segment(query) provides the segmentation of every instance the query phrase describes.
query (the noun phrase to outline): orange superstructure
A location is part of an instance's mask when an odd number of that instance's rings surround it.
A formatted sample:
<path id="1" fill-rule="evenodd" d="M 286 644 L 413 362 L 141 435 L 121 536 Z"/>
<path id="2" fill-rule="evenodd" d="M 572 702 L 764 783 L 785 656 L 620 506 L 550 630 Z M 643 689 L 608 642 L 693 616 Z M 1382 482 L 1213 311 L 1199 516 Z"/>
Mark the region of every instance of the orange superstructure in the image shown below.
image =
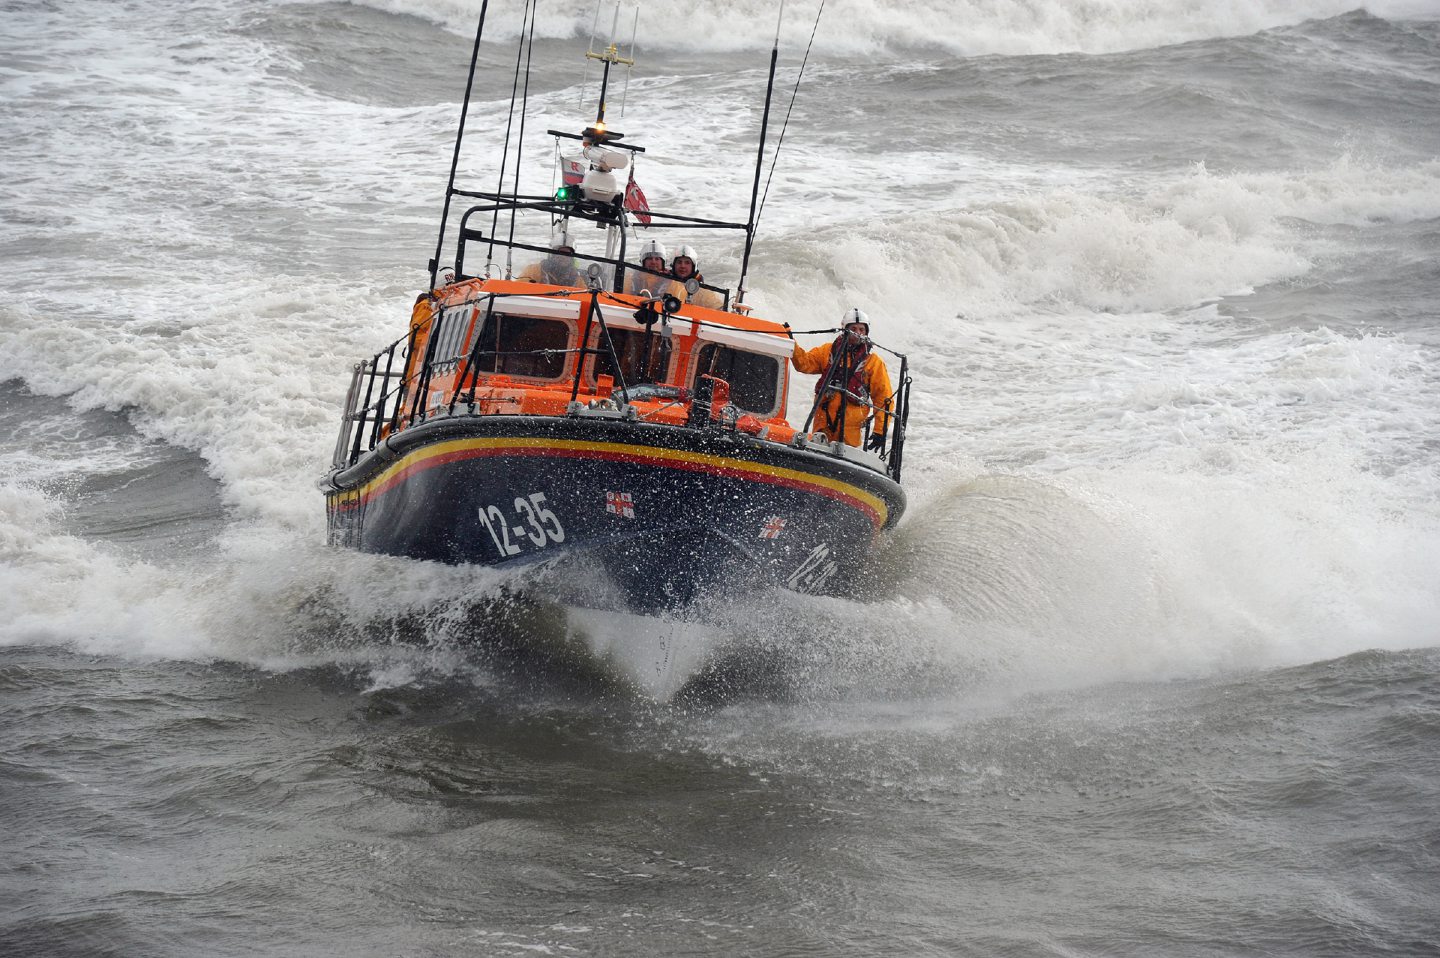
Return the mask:
<path id="1" fill-rule="evenodd" d="M 623 403 L 642 421 L 681 426 L 693 418 L 693 396 L 707 395 L 712 420 L 730 416 L 732 428 L 787 444 L 797 432 L 783 416 L 788 396 L 790 340 L 785 326 L 747 315 L 686 304 L 667 314 L 660 303 L 638 296 L 506 280 L 473 279 L 448 286 L 435 295 L 421 298 L 413 308 L 402 382 L 409 384 L 397 397 L 399 414 L 382 428 L 382 435 L 458 404 L 479 415 L 564 415 L 572 404 Z M 732 371 L 738 361 L 746 366 L 748 394 L 736 397 Z"/>

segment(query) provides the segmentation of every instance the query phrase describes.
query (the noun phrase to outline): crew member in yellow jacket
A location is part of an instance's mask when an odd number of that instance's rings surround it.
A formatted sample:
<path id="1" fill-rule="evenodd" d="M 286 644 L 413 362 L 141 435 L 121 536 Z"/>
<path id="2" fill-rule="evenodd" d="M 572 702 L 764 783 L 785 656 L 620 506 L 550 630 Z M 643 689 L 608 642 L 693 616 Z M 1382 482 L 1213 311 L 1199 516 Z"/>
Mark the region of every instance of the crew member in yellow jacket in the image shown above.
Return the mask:
<path id="1" fill-rule="evenodd" d="M 684 245 L 676 255 L 671 264 L 671 273 L 675 281 L 683 287 L 688 280 L 693 278 L 699 283 L 705 283 L 703 275 L 699 271 L 698 255 L 693 247 Z M 682 296 L 685 301 L 701 306 L 713 309 L 723 309 L 723 301 L 719 294 L 711 290 L 700 288 L 693 294 Z"/>
<path id="2" fill-rule="evenodd" d="M 648 292 L 652 299 L 658 299 L 666 295 L 672 295 L 684 302 L 686 291 L 669 277 L 664 246 L 655 240 L 649 240 L 642 249 L 641 264 L 645 269 L 662 275 L 653 275 L 649 272 L 631 271 L 626 282 L 626 291 L 631 294 L 640 295 Z"/>
<path id="3" fill-rule="evenodd" d="M 560 286 L 585 286 L 574 259 L 575 250 L 567 232 L 563 229 L 558 229 L 552 234 L 550 255 L 543 260 L 529 265 L 518 275 L 517 280 Z"/>
<path id="4" fill-rule="evenodd" d="M 852 446 L 861 446 L 864 422 L 873 415 L 872 432 L 864 448 L 877 451 L 883 447 L 890 417 L 888 411 L 893 392 L 888 372 L 882 359 L 870 350 L 868 315 L 853 307 L 845 314 L 842 334 L 834 341 L 809 350 L 795 346 L 791 361 L 798 372 L 823 376 L 816 388 L 817 393 L 823 393 L 817 414 L 817 426 L 832 441 L 839 439 Z M 837 349 L 844 350 L 837 361 L 834 355 Z"/>

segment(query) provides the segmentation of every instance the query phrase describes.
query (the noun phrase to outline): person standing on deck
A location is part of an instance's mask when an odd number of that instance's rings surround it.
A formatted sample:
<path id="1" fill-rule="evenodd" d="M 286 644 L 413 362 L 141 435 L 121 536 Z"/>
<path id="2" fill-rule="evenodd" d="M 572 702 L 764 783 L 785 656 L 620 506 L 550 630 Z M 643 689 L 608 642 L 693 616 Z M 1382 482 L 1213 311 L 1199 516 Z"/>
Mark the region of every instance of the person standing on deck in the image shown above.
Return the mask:
<path id="1" fill-rule="evenodd" d="M 832 441 L 840 440 L 851 446 L 860 446 L 865 422 L 873 414 L 874 420 L 870 437 L 864 448 L 877 451 L 883 448 L 890 417 L 888 410 L 893 394 L 891 382 L 883 360 L 871 351 L 868 316 L 857 308 L 851 308 L 844 316 L 842 332 L 836 341 L 805 351 L 796 343 L 791 361 L 798 372 L 823 376 L 815 388 L 821 399 L 817 413 L 817 426 Z"/>

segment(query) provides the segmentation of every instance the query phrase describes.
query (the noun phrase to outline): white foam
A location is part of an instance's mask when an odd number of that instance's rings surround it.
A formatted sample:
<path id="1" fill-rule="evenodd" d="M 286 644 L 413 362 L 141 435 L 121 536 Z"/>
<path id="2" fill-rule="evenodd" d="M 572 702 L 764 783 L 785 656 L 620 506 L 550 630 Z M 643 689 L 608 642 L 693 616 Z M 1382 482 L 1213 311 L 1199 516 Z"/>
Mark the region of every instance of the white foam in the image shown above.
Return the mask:
<path id="1" fill-rule="evenodd" d="M 62 532 L 59 505 L 33 490 L 9 484 L 0 486 L 0 645 L 60 644 L 87 653 L 147 659 L 225 659 L 277 670 L 332 663 L 378 664 L 377 685 L 396 670 L 441 665 L 466 636 L 467 609 L 504 586 L 508 577 L 489 569 L 453 568 L 324 548 L 318 541 L 289 540 L 264 527 L 240 526 L 229 529 L 204 557 L 173 566 L 157 565 Z M 400 623 L 413 619 L 403 638 L 420 644 L 420 654 L 397 662 Z M 424 648 L 426 640 L 443 640 L 439 657 Z"/>
<path id="2" fill-rule="evenodd" d="M 1439 564 L 1433 460 L 1437 356 L 1402 336 L 1311 328 L 1261 330 L 1213 304 L 1221 295 L 1305 275 L 1334 250 L 1314 227 L 1368 228 L 1440 217 L 1440 163 L 1401 165 L 1351 156 L 1303 170 L 1249 174 L 1200 169 L 1139 179 L 958 158 L 968 191 L 936 198 L 922 190 L 941 158 L 932 150 L 895 148 L 849 157 L 840 177 L 833 154 L 796 139 L 770 201 L 752 278 L 765 312 L 800 327 L 827 326 L 850 304 L 870 310 L 880 339 L 911 351 L 918 380 L 909 467 L 917 533 L 941 521 L 926 506 L 960 489 L 979 543 L 931 557 L 956 573 L 942 589 L 917 574 L 879 606 L 790 599 L 805 611 L 786 626 L 812 642 L 818 681 L 841 681 L 876 661 L 893 661 L 899 686 L 940 660 L 950 671 L 1034 678 L 1164 675 L 1284 661 L 1429 640 L 1438 612 L 1426 572 Z M 64 469 L 30 453 L 13 458 L 0 499 L 0 643 L 64 642 L 89 651 L 290 664 L 376 655 L 367 635 L 406 610 L 437 610 L 436 637 L 454 636 L 465 597 L 497 588 L 489 575 L 324 550 L 322 501 L 312 482 L 326 466 L 349 364 L 400 335 L 423 273 L 455 106 L 395 110 L 325 99 L 270 69 L 280 56 L 261 42 L 220 33 L 172 38 L 172 28 L 97 4 L 92 32 L 36 13 L 8 42 L 63 51 L 23 73 L 5 73 L 7 156 L 4 239 L 28 246 L 7 265 L 0 317 L 0 373 L 78 408 L 123 410 L 143 434 L 200 451 L 220 482 L 230 521 L 211 560 L 176 571 L 67 536 L 41 486 Z M 834 6 L 828 23 L 851 22 L 853 50 L 932 42 L 961 49 L 1111 49 L 1247 29 L 1325 12 L 1326 3 L 1233 5 L 1211 0 L 1183 11 L 1135 2 L 975 6 L 963 38 L 929 8 Z M 748 175 L 732 154 L 756 127 L 755 75 L 637 79 L 628 123 L 643 142 L 666 130 L 668 100 L 704 84 L 727 98 L 696 116 L 693 150 L 645 159 L 640 178 L 659 206 L 706 182 L 693 213 L 733 216 L 748 203 Z M 670 46 L 769 42 L 758 7 L 706 8 L 700 39 L 663 2 L 644 17 Z M 997 474 L 1045 487 L 1040 506 L 986 513 Z M 531 132 L 574 120 L 574 89 L 537 97 Z M 403 4 L 436 20 L 473 17 L 475 4 Z M 374 687 L 409 681 L 416 667 L 397 661 L 375 671 Z M 537 135 L 526 176 L 548 183 L 548 145 Z M 592 7 L 572 4 L 546 23 L 571 33 Z M 478 102 L 476 127 L 493 126 L 500 106 Z M 705 250 L 723 277 L 724 244 Z M 192 184 L 223 183 L 197 200 Z M 465 163 L 484 170 L 483 147 Z"/>
<path id="3" fill-rule="evenodd" d="M 1312 255 L 1331 252 L 1307 225 L 1355 225 L 1423 221 L 1440 215 L 1440 161 L 1397 167 L 1340 157 L 1328 166 L 1305 172 L 1215 174 L 1198 165 L 1190 175 L 1158 182 L 1133 194 L 1064 188 L 930 212 L 918 226 L 913 215 L 887 217 L 861 228 L 851 221 L 803 228 L 785 222 L 787 237 L 780 245 L 777 276 L 765 276 L 760 303 L 801 329 L 854 304 L 896 319 L 886 337 L 904 345 L 956 327 L 955 317 L 1075 308 L 1128 312 L 1169 311 L 1301 275 L 1310 269 Z"/>
<path id="4" fill-rule="evenodd" d="M 938 49 L 956 54 L 1048 54 L 1071 51 L 1098 53 L 1147 48 L 1209 38 L 1248 35 L 1265 29 L 1343 14 L 1356 8 L 1352 0 L 1197 0 L 1183 5 L 1144 0 L 920 0 L 877 3 L 866 0 L 828 0 L 816 44 L 822 51 L 861 54 L 900 49 Z M 724 4 L 696 4 L 687 0 L 651 0 L 643 5 L 638 41 L 641 45 L 686 50 L 750 50 L 768 48 L 775 35 L 777 6 L 768 0 L 741 0 Z M 419 16 L 460 34 L 473 34 L 481 0 L 361 0 L 376 9 Z M 536 34 L 548 37 L 588 37 L 596 6 L 589 0 L 567 0 L 545 6 Z M 1366 9 L 1381 17 L 1435 17 L 1438 12 L 1432 0 L 1371 0 Z M 791 4 L 782 36 L 790 48 L 799 48 L 808 40 L 818 4 Z M 486 37 L 509 41 L 520 34 L 520 14 L 492 6 Z M 627 7 L 621 36 L 628 40 L 631 7 Z M 602 22 L 602 37 L 609 38 L 609 15 Z"/>

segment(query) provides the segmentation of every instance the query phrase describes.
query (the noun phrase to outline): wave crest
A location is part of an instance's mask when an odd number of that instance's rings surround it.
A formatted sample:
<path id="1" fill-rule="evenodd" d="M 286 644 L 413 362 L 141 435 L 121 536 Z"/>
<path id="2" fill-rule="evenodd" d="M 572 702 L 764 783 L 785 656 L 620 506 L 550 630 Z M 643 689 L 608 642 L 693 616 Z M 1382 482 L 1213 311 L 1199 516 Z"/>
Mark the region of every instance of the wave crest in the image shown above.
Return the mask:
<path id="1" fill-rule="evenodd" d="M 955 55 L 1086 53 L 1118 52 L 1221 37 L 1249 35 L 1262 30 L 1340 15 L 1355 8 L 1354 0 L 1196 0 L 1183 6 L 1154 0 L 912 0 L 874 3 L 869 0 L 827 0 L 816 46 L 831 53 L 866 54 L 896 49 L 938 49 Z M 778 5 L 771 0 L 738 0 L 725 4 L 698 5 L 684 0 L 650 0 L 641 11 L 638 42 L 642 47 L 705 51 L 768 49 L 774 35 Z M 472 33 L 482 0 L 354 0 L 382 11 L 416 16 L 461 34 Z M 567 0 L 546 7 L 535 33 L 548 38 L 588 37 L 596 13 L 590 0 Z M 789 7 L 781 44 L 802 45 L 809 37 L 817 3 Z M 509 10 L 493 5 L 488 15 L 487 37 L 509 41 L 520 34 L 520 4 Z M 1366 9 L 1380 17 L 1410 17 L 1435 13 L 1420 0 L 1371 0 Z M 622 12 L 621 21 L 633 18 L 632 7 Z"/>

